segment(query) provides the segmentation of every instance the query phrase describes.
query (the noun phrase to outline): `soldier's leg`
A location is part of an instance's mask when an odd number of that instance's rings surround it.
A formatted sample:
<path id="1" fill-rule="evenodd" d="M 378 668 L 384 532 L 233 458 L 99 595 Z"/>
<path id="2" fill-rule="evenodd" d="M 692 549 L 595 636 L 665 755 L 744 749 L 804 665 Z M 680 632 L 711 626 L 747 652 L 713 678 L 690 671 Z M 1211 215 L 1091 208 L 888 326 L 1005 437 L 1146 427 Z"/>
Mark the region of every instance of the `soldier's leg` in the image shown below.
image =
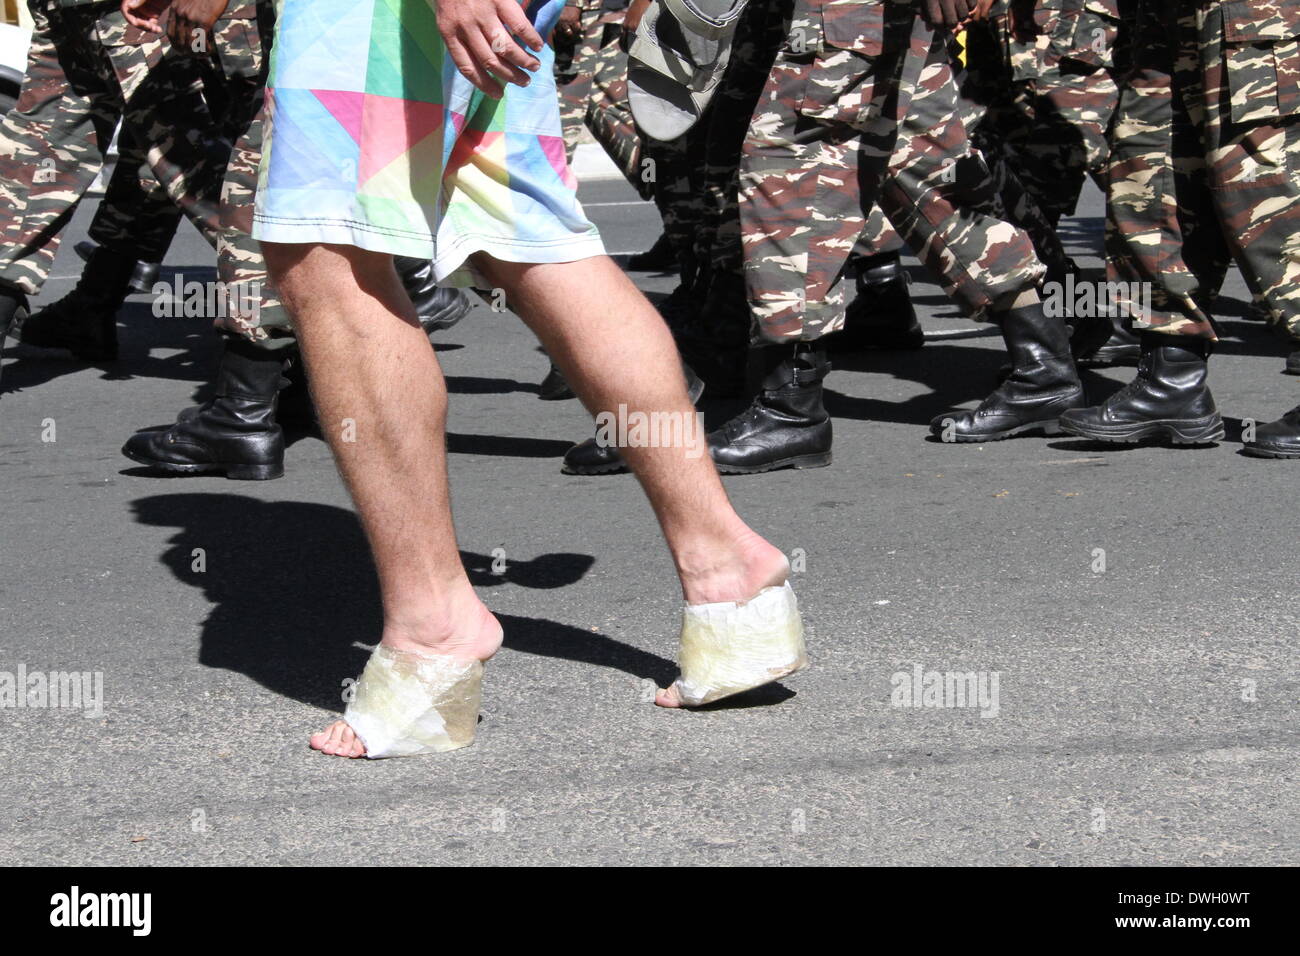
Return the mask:
<path id="1" fill-rule="evenodd" d="M 146 263 L 160 263 L 170 247 L 183 215 L 149 167 L 147 151 L 130 129 L 124 127 L 118 137 L 118 161 L 88 231 L 89 238 L 98 245 Z"/>
<path id="2" fill-rule="evenodd" d="M 1112 1 L 1100 5 L 1068 4 L 1065 9 L 1044 11 L 1042 46 L 1035 76 L 1022 82 L 1014 103 L 1021 114 L 1023 135 L 1008 141 L 1008 149 L 1021 180 L 1053 224 L 1073 212 L 1084 180 L 1090 172 L 1100 183 L 1109 151 L 1107 134 L 1118 103 L 1118 86 L 1111 73 L 1120 29 L 1119 7 Z"/>
<path id="3" fill-rule="evenodd" d="M 1204 4 L 1198 15 L 1204 76 L 1205 132 L 1211 194 L 1228 244 L 1252 292 L 1263 301 L 1273 321 L 1293 339 L 1300 339 L 1300 94 L 1294 89 L 1300 62 L 1300 13 L 1274 23 L 1245 20 L 1231 10 L 1222 14 L 1234 42 L 1224 42 L 1222 25 Z"/>
<path id="4" fill-rule="evenodd" d="M 1069 338 L 1062 316 L 1045 312 L 1036 289 L 1046 270 L 1035 254 L 1032 239 L 1005 207 L 993 170 L 969 140 L 962 102 L 944 39 L 916 18 L 908 41 L 912 60 L 923 56 L 923 66 L 916 74 L 905 68 L 900 75 L 900 125 L 891 145 L 864 135 L 865 149 L 892 147 L 887 173 L 880 187 L 880 204 L 901 236 L 972 318 L 989 318 L 1000 326 L 1012 363 L 1011 375 L 973 411 L 940 416 L 931 423 L 931 432 L 945 441 L 970 442 L 996 440 L 1035 431 L 1054 434 L 1061 413 L 1084 403 L 1069 347 Z"/>
<path id="5" fill-rule="evenodd" d="M 161 54 L 162 39 L 130 29 L 117 7 L 98 4 L 63 9 L 60 15 L 62 42 L 60 53 L 66 68 L 93 73 L 82 82 L 69 74 L 69 83 L 101 106 L 99 110 L 113 125 L 139 82 Z M 136 269 L 136 256 L 101 247 L 95 250 L 73 294 L 30 318 L 23 326 L 21 340 L 35 346 L 69 350 L 74 357 L 93 362 L 112 361 L 117 357 L 116 313 L 129 291 Z M 57 248 L 57 232 L 82 195 L 80 189 L 42 198 L 38 217 L 51 224 L 52 241 L 43 242 L 40 249 L 25 259 L 45 272 Z M 117 67 L 120 49 L 129 49 L 135 70 L 128 85 Z M 80 175 L 97 174 L 100 165 L 94 161 Z M 106 125 L 101 117 L 96 125 Z"/>
<path id="6" fill-rule="evenodd" d="M 1050 211 L 1051 195 L 1035 188 L 1034 180 L 1024 164 L 1025 144 L 1033 133 L 1035 120 L 1033 107 L 1028 105 L 1036 79 L 1020 79 L 1022 75 L 1038 78 L 1042 72 L 1043 51 L 1038 48 L 1041 38 L 1029 44 L 1012 37 L 1004 4 L 1000 13 L 968 29 L 964 67 L 952 62 L 959 86 L 958 110 L 972 147 L 979 151 L 991 172 L 996 196 L 994 214 L 1026 230 L 1033 244 L 1035 254 L 1046 269 L 1045 280 L 1060 282 L 1077 270 L 1056 233 L 1056 218 Z M 1098 323 L 1097 333 L 1105 332 L 1105 326 Z M 1052 187 L 1059 190 L 1062 184 L 1053 180 Z M 1102 340 L 1093 335 L 1092 347 Z"/>
<path id="7" fill-rule="evenodd" d="M 836 47 L 824 36 L 822 11 L 801 0 L 795 6 L 789 30 L 753 114 L 742 151 L 739 172 L 739 217 L 747 296 L 753 323 L 751 364 L 758 386 L 750 407 L 709 436 L 710 450 L 723 473 L 752 473 L 787 467 L 820 467 L 831 462 L 832 425 L 822 403 L 822 383 L 829 370 L 821 338 L 843 327 L 845 306 L 844 279 L 849 255 L 867 225 L 863 202 L 870 203 L 870 187 L 859 193 L 862 155 L 857 130 L 846 121 L 877 101 L 875 62 L 847 41 Z M 862 36 L 879 35 L 881 19 L 862 23 Z"/>
<path id="8" fill-rule="evenodd" d="M 571 162 L 583 131 L 593 87 L 593 79 L 604 29 L 601 21 L 603 13 L 601 0 L 572 0 L 571 5 L 579 7 L 580 26 L 578 35 L 574 38 L 555 36 L 553 40 L 556 49 L 555 78 L 560 100 L 561 123 L 567 156 Z"/>
<path id="9" fill-rule="evenodd" d="M 92 19 L 88 42 L 107 82 L 124 100 L 122 116 L 128 146 L 146 153 L 155 178 L 209 239 L 213 241 L 218 197 L 214 187 L 200 188 L 207 181 L 219 183 L 231 142 L 214 113 L 225 109 L 218 69 L 210 59 L 170 49 L 163 37 L 130 26 L 116 5 L 82 7 Z M 96 250 L 68 307 L 53 308 L 31 319 L 23 330 L 24 342 L 72 350 L 74 355 L 95 360 L 110 360 L 117 355 L 116 312 L 128 292 L 136 267 L 136 256 L 105 245 Z"/>
<path id="10" fill-rule="evenodd" d="M 78 202 L 98 174 L 122 106 L 119 90 L 106 80 L 104 65 L 93 49 L 94 19 L 82 9 L 30 4 L 34 26 L 23 87 L 17 104 L 0 122 L 0 289 L 32 297 L 41 290 L 57 251 L 60 233 Z"/>
<path id="11" fill-rule="evenodd" d="M 130 292 L 144 280 L 150 290 L 182 215 L 149 169 L 144 152 L 127 126 L 118 137 L 119 160 L 89 230 L 93 247 L 76 286 L 69 293 L 32 315 L 24 327 L 23 338 L 28 343 L 68 349 L 81 358 L 104 361 L 116 358 L 116 317 Z"/>
<path id="12" fill-rule="evenodd" d="M 1143 0 L 1139 5 L 1131 74 L 1121 94 L 1108 174 L 1107 282 L 1118 307 L 1131 316 L 1140 339 L 1141 356 L 1136 380 L 1100 405 L 1064 415 L 1062 425 L 1069 432 L 1092 440 L 1127 443 L 1154 437 L 1185 445 L 1215 442 L 1225 434 L 1222 421 L 1206 383 L 1208 357 L 1216 334 L 1207 308 L 1222 281 L 1227 262 L 1227 246 L 1214 211 L 1205 152 L 1205 89 L 1199 63 L 1199 38 L 1194 10 L 1173 0 Z"/>
<path id="13" fill-rule="evenodd" d="M 827 349 L 865 349 L 910 350 L 924 346 L 924 334 L 910 297 L 908 277 L 900 258 L 907 247 L 877 204 L 868 216 L 866 226 L 850 255 L 848 272 L 855 284 L 856 296 L 847 304 L 844 328 L 828 340 Z"/>
<path id="14" fill-rule="evenodd" d="M 585 121 L 586 126 L 630 184 L 646 200 L 653 194 L 642 163 L 642 139 L 636 127 L 631 113 L 627 90 L 628 57 L 621 44 L 622 28 L 620 22 L 607 16 L 602 18 L 600 43 L 594 66 L 591 91 L 587 106 Z"/>
<path id="15" fill-rule="evenodd" d="M 698 328 L 691 334 L 677 336 L 685 361 L 709 383 L 715 393 L 744 391 L 751 323 L 744 282 L 744 260 L 738 204 L 740 155 L 750 123 L 782 43 L 789 34 L 793 0 L 755 0 L 746 7 L 735 32 L 731 57 L 705 118 L 701 144 L 700 217 L 694 233 L 694 256 L 702 264 L 697 294 L 700 303 Z"/>
<path id="16" fill-rule="evenodd" d="M 1293 349 L 1300 349 L 1300 97 L 1295 84 L 1300 65 L 1300 12 L 1281 4 L 1272 18 L 1257 19 L 1230 5 L 1223 6 L 1221 19 L 1215 5 L 1201 3 L 1197 18 L 1202 67 L 1205 79 L 1205 130 L 1211 192 L 1231 251 L 1251 291 L 1266 307 L 1273 324 L 1291 339 Z M 1245 451 L 1259 456 L 1300 458 L 1300 408 L 1280 419 L 1259 427 L 1246 443 Z"/>
<path id="17" fill-rule="evenodd" d="M 147 112 L 127 113 L 138 129 L 188 109 L 201 109 L 210 101 L 215 112 L 202 113 L 190 126 L 163 125 L 173 133 L 154 140 L 149 151 L 155 167 L 194 223 L 215 240 L 218 260 L 214 323 L 224 339 L 214 398 L 201 407 L 185 411 L 170 429 L 138 432 L 122 448 L 127 457 L 167 474 L 221 473 L 230 478 L 264 480 L 283 475 L 284 435 L 276 415 L 286 358 L 295 344 L 287 313 L 267 281 L 265 263 L 251 230 L 265 119 L 264 85 L 273 19 L 268 5 L 261 5 L 256 17 L 246 16 L 244 10 L 229 11 L 216 24 L 212 40 L 221 67 L 224 95 L 194 106 L 187 80 L 199 70 L 214 69 L 213 62 L 172 54 L 163 62 L 175 78 L 174 96 L 158 95 Z M 164 75 L 160 69 L 149 78 L 151 84 Z"/>
<path id="18" fill-rule="evenodd" d="M 643 167 L 652 187 L 652 197 L 663 221 L 664 237 L 676 261 L 681 281 L 672 295 L 660 308 L 671 327 L 680 328 L 693 321 L 699 308 L 698 285 L 700 266 L 694 255 L 694 238 L 705 211 L 701 174 L 703 144 L 707 129 L 707 114 L 682 136 L 666 142 L 647 137 L 643 139 Z"/>

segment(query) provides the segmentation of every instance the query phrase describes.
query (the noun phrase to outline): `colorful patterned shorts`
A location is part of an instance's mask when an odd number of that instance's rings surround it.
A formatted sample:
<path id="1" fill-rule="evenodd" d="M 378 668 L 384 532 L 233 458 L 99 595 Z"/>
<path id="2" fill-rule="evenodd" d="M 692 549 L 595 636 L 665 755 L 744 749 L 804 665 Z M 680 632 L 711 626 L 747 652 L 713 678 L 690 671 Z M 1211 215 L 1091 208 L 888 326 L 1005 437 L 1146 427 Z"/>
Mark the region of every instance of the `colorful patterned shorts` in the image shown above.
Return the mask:
<path id="1" fill-rule="evenodd" d="M 542 64 L 528 87 L 507 86 L 504 98 L 496 101 L 477 90 L 456 69 L 438 32 L 431 0 L 284 0 L 278 22 L 268 91 L 271 132 L 263 156 L 253 234 L 260 240 L 274 243 L 349 245 L 376 252 L 432 259 L 437 276 L 451 285 L 482 285 L 467 268 L 466 258 L 477 251 L 510 262 L 567 262 L 604 254 L 601 239 L 576 199 L 576 181 L 566 164 L 550 46 L 536 55 Z M 532 0 L 527 14 L 543 38 L 549 37 L 565 0 Z"/>

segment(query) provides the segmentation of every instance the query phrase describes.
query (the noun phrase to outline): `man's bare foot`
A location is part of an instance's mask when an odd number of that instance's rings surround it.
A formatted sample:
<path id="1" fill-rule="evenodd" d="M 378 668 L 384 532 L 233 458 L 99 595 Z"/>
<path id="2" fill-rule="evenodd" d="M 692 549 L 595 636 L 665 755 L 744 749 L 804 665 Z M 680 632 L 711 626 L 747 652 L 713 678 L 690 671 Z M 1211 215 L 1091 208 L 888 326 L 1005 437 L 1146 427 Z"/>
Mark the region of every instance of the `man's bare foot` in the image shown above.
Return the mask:
<path id="1" fill-rule="evenodd" d="M 676 683 L 675 682 L 666 688 L 656 690 L 655 704 L 661 707 L 668 708 L 679 708 L 683 706 Z M 339 724 L 346 728 L 346 725 L 340 721 Z M 316 735 L 323 737 L 326 734 Z M 313 748 L 315 745 L 313 737 Z"/>
<path id="2" fill-rule="evenodd" d="M 310 739 L 311 748 L 328 755 L 350 758 L 364 757 L 366 753 L 365 747 L 349 725 L 344 720 L 337 720 L 323 731 L 314 735 Z"/>
<path id="3" fill-rule="evenodd" d="M 436 621 L 387 623 L 381 643 L 398 650 L 426 654 L 446 655 L 465 660 L 487 661 L 498 651 L 502 642 L 503 630 L 498 620 L 472 592 L 467 600 L 452 602 L 456 606 Z M 345 721 L 337 720 L 324 730 L 310 737 L 310 748 L 329 755 L 350 758 L 360 758 L 366 755 L 365 745 Z"/>
<path id="4" fill-rule="evenodd" d="M 727 602 L 744 603 L 757 596 L 763 589 L 783 585 L 789 576 L 790 566 L 785 554 L 754 532 L 748 531 L 726 554 L 718 555 L 718 560 L 709 560 L 692 570 L 682 570 L 683 592 L 688 605 Z M 672 708 L 683 706 L 676 684 L 657 691 L 655 701 L 658 706 Z"/>
<path id="5" fill-rule="evenodd" d="M 702 547 L 692 554 L 680 556 L 679 573 L 686 603 L 693 605 L 726 602 L 747 602 L 765 588 L 784 584 L 789 574 L 789 562 L 784 553 L 751 530 L 746 529 L 729 546 L 722 548 L 716 546 Z"/>

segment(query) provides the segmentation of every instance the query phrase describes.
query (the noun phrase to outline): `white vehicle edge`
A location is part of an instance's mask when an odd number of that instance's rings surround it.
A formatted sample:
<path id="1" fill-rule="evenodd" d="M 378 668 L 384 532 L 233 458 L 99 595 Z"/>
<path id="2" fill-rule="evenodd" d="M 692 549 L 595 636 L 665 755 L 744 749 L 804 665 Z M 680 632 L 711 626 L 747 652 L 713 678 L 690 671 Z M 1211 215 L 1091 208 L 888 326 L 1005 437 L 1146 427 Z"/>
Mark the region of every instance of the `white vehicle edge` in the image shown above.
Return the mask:
<path id="1" fill-rule="evenodd" d="M 13 105 L 16 100 L 25 70 L 31 33 L 29 28 L 0 22 L 0 114 L 7 112 Z"/>

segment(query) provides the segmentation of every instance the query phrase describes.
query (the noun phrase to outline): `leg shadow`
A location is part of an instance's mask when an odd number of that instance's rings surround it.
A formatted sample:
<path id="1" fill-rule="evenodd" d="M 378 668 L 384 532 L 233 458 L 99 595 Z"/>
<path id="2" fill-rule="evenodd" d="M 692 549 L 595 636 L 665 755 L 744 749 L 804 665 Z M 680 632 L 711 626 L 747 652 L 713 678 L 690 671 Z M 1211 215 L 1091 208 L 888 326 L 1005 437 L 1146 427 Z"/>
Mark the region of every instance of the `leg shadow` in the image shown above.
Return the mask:
<path id="1" fill-rule="evenodd" d="M 145 525 L 177 529 L 159 559 L 179 581 L 201 590 L 212 607 L 202 625 L 199 663 L 241 673 L 277 694 L 327 709 L 340 709 L 345 680 L 359 675 L 382 627 L 378 585 L 362 529 L 354 513 L 336 506 L 301 502 L 269 502 L 234 494 L 174 493 L 140 498 L 130 503 L 135 519 Z M 590 631 L 548 620 L 502 614 L 506 647 L 528 653 L 615 668 L 637 677 L 666 682 L 676 673 L 673 662 Z M 582 579 L 595 561 L 590 555 L 560 553 L 505 564 L 505 573 L 493 574 L 491 554 L 461 553 L 476 585 L 510 583 L 533 588 L 562 588 Z"/>

